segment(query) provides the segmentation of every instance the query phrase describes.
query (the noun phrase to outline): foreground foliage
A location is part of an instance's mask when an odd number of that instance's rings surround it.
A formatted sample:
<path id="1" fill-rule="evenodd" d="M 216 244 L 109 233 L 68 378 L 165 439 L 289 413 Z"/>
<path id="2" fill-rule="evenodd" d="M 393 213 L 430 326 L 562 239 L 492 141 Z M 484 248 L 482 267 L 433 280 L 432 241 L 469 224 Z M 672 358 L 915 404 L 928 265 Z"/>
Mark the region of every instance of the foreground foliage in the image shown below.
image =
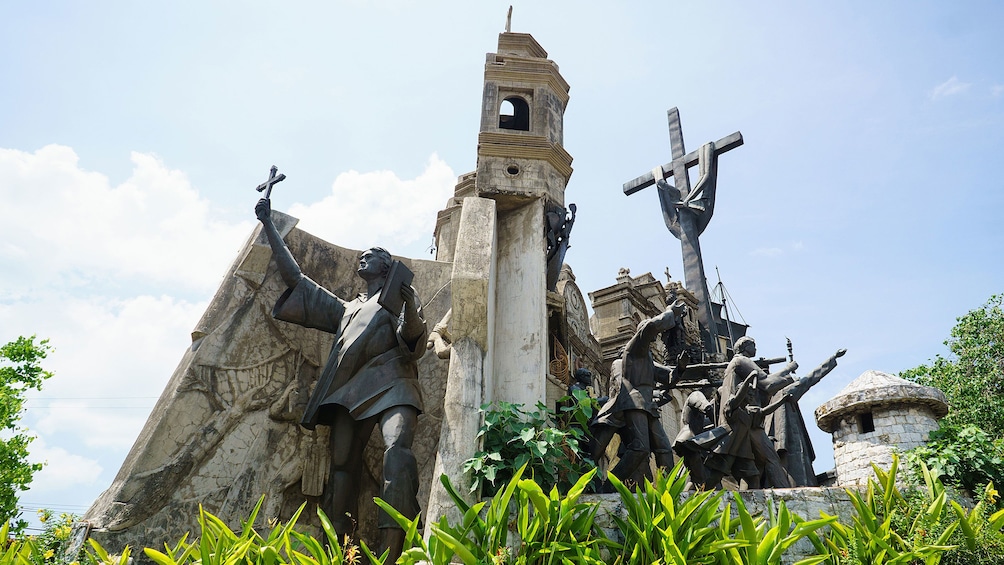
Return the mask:
<path id="1" fill-rule="evenodd" d="M 493 499 L 468 505 L 444 476 L 440 479 L 460 511 L 461 519 L 452 525 L 445 517 L 430 526 L 431 536 L 424 540 L 418 519 L 410 520 L 379 499 L 375 499 L 406 531 L 405 549 L 398 563 L 442 565 L 459 562 L 466 565 L 541 564 L 779 565 L 800 541 L 804 557 L 795 565 L 970 565 L 1002 562 L 1004 511 L 992 510 L 997 494 L 991 485 L 980 502 L 968 509 L 951 499 L 936 474 L 924 468 L 922 489 L 897 487 L 898 459 L 887 472 L 876 468 L 876 476 L 863 492 L 848 490 L 855 510 L 849 520 L 823 514 L 819 519 L 807 520 L 791 513 L 783 502 L 767 501 L 765 509 L 753 513 L 740 497 L 720 491 L 685 492 L 686 472 L 680 465 L 667 474 L 659 472 L 633 492 L 613 476 L 609 479 L 619 494 L 625 515 L 613 518 L 620 533 L 612 540 L 594 524 L 599 504 L 580 500 L 595 471 L 584 474 L 566 493 L 553 486 L 547 492 L 535 481 L 524 477 L 528 466 L 519 468 Z M 232 531 L 222 519 L 200 509 L 200 536 L 192 542 L 187 534 L 174 544 L 144 549 L 144 554 L 158 565 L 300 565 L 385 564 L 386 557 L 336 535 L 328 518 L 318 509 L 322 537 L 318 539 L 297 529 L 296 524 L 306 506 L 301 506 L 286 524 L 271 523 L 260 532 L 254 527 L 263 499 L 238 529 Z M 0 544 L 0 565 L 34 565 L 43 549 L 34 538 Z M 92 539 L 84 561 L 92 565 L 128 565 L 130 549 L 114 557 Z M 8 530 L 4 527 L 0 539 L 6 539 Z"/>
<path id="2" fill-rule="evenodd" d="M 512 479 L 517 470 L 526 467 L 532 477 L 546 490 L 556 485 L 561 492 L 569 490 L 594 465 L 584 454 L 582 448 L 588 437 L 588 422 L 593 415 L 595 402 L 585 391 L 577 391 L 573 396 L 566 396 L 560 401 L 564 406 L 559 414 L 539 402 L 534 411 L 526 412 L 523 405 L 504 402 L 483 405 L 484 419 L 477 437 L 482 443 L 482 449 L 464 463 L 464 472 L 470 472 L 473 479 L 471 492 L 481 492 L 486 496 L 492 495 Z"/>
<path id="3" fill-rule="evenodd" d="M 949 509 L 947 493 L 936 476 L 924 467 L 924 489 L 916 496 L 906 496 L 896 484 L 899 460 L 894 456 L 891 468 L 886 472 L 873 465 L 877 480 L 869 479 L 865 492 L 848 489 L 855 512 L 850 524 L 834 522 L 824 542 L 830 556 L 828 564 L 879 565 L 912 564 L 937 565 L 944 553 L 955 548 L 947 542 L 959 524 L 948 516 Z"/>
<path id="4" fill-rule="evenodd" d="M 35 336 L 27 337 L 22 336 L 0 347 L 0 522 L 11 522 L 10 530 L 19 534 L 27 525 L 26 521 L 19 518 L 18 493 L 27 489 L 37 471 L 41 470 L 42 464 L 28 462 L 28 447 L 34 438 L 19 424 L 23 411 L 26 391 L 31 389 L 40 390 L 44 381 L 53 375 L 41 367 L 41 362 L 51 350 L 47 340 L 35 341 Z"/>
<path id="5" fill-rule="evenodd" d="M 457 559 L 467 565 L 513 563 L 520 564 L 600 564 L 602 549 L 617 545 L 594 530 L 592 523 L 599 505 L 578 502 L 596 469 L 584 474 L 564 496 L 553 485 L 547 495 L 535 481 L 521 478 L 526 468 L 524 464 L 490 502 L 480 502 L 469 506 L 443 475 L 441 481 L 463 515 L 460 524 L 450 525 L 445 517 L 430 526 L 432 534 L 427 543 L 418 529 L 418 519 L 409 520 L 378 498 L 376 502 L 406 530 L 405 550 L 399 562 L 407 564 L 424 563 L 444 565 Z M 510 530 L 514 530 L 517 539 L 510 540 Z M 509 512 L 515 505 L 515 518 Z"/>
<path id="6" fill-rule="evenodd" d="M 32 536 L 32 541 L 37 551 L 33 552 L 31 556 L 32 565 L 53 565 L 57 563 L 64 563 L 76 560 L 84 555 L 74 556 L 68 556 L 64 555 L 68 548 L 73 524 L 78 516 L 68 513 L 61 513 L 57 516 L 53 511 L 41 508 L 38 512 L 38 519 L 43 526 L 43 530 L 38 536 Z"/>
<path id="7" fill-rule="evenodd" d="M 906 452 L 907 461 L 916 474 L 920 475 L 922 466 L 926 467 L 946 484 L 977 496 L 984 491 L 988 483 L 1004 484 L 1004 438 L 993 439 L 982 429 L 973 425 L 961 427 L 950 425 L 944 425 L 931 433 L 928 443 Z"/>

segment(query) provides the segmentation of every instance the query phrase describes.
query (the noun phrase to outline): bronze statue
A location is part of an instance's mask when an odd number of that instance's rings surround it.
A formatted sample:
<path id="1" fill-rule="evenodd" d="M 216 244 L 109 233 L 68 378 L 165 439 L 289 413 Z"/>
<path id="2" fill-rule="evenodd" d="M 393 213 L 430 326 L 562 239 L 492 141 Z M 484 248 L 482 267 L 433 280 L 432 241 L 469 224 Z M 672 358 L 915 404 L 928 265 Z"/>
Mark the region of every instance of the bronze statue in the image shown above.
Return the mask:
<path id="1" fill-rule="evenodd" d="M 716 447 L 706 463 L 709 470 L 708 486 L 717 486 L 723 476 L 729 474 L 738 481 L 742 489 L 771 488 L 785 488 L 793 486 L 780 461 L 774 445 L 764 429 L 764 406 L 774 394 L 793 382 L 789 375 L 798 365 L 793 360 L 780 372 L 768 375 L 752 360 L 756 353 L 756 345 L 753 339 L 747 336 L 739 339 L 735 344 L 735 355 L 727 367 L 719 393 L 720 400 L 719 423 L 728 429 L 728 433 Z"/>
<path id="2" fill-rule="evenodd" d="M 279 297 L 272 314 L 277 319 L 336 334 L 335 340 L 326 365 L 308 402 L 301 424 L 311 430 L 317 425 L 330 426 L 331 466 L 323 498 L 323 506 L 338 533 L 343 536 L 352 532 L 357 503 L 363 451 L 374 427 L 378 428 L 384 440 L 383 483 L 381 497 L 407 517 L 414 518 L 419 514 L 417 462 L 411 448 L 419 414 L 423 407 L 416 362 L 425 351 L 427 329 L 419 299 L 411 284 L 387 285 L 393 261 L 389 253 L 381 248 L 372 248 L 361 253 L 357 273 L 367 284 L 367 292 L 353 300 L 344 300 L 334 295 L 303 274 L 272 221 L 269 199 L 263 198 L 257 204 L 256 213 L 270 244 L 279 272 L 288 289 Z M 401 551 L 405 532 L 382 510 L 378 522 L 383 537 L 382 549 L 390 549 L 390 562 L 394 562 Z"/>
<path id="3" fill-rule="evenodd" d="M 710 449 L 701 442 L 714 427 L 716 388 L 707 378 L 692 384 L 700 388 L 689 395 L 681 411 L 681 428 L 673 443 L 673 449 L 684 461 L 690 475 L 686 488 L 691 489 L 695 484 L 701 488 L 707 488 L 709 475 L 704 461 Z"/>
<path id="4" fill-rule="evenodd" d="M 547 290 L 554 291 L 556 286 L 565 255 L 570 246 L 569 239 L 571 230 L 575 220 L 577 206 L 573 203 L 568 206 L 568 215 L 562 206 L 556 205 L 545 213 L 546 261 L 547 265 L 546 280 Z"/>
<path id="5" fill-rule="evenodd" d="M 601 457 L 614 434 L 621 434 L 625 450 L 616 466 L 610 471 L 622 481 L 632 478 L 639 469 L 646 470 L 650 456 L 654 454 L 657 466 L 671 469 L 673 462 L 671 443 L 660 421 L 654 393 L 658 384 L 671 388 L 687 366 L 683 357 L 675 369 L 654 362 L 650 346 L 662 333 L 682 323 L 688 309 L 682 301 L 677 301 L 661 314 L 640 323 L 635 334 L 628 342 L 620 359 L 614 362 L 611 378 L 619 378 L 620 384 L 600 410 L 592 430 L 596 442 L 592 455 L 595 462 Z"/>
<path id="6" fill-rule="evenodd" d="M 672 161 L 656 167 L 650 173 L 623 184 L 623 191 L 627 196 L 656 183 L 665 223 L 670 232 L 681 242 L 685 275 L 685 286 L 697 299 L 697 312 L 704 349 L 709 353 L 718 353 L 718 344 L 715 334 L 717 326 L 706 281 L 699 238 L 706 228 L 714 212 L 717 174 L 717 160 L 720 154 L 742 145 L 743 141 L 740 133 L 736 132 L 713 143 L 706 143 L 697 151 L 686 153 L 679 112 L 676 107 L 667 112 L 672 155 Z M 691 189 L 688 168 L 699 165 L 699 180 Z M 670 174 L 673 178 L 673 186 L 665 180 Z"/>
<path id="7" fill-rule="evenodd" d="M 773 440 L 781 463 L 791 479 L 793 486 L 819 486 L 812 465 L 815 455 L 798 403 L 799 399 L 813 386 L 837 366 L 837 359 L 846 353 L 846 349 L 840 349 L 802 379 L 795 380 L 770 399 L 770 405 L 778 405 L 778 408 L 767 415 L 764 429 Z"/>

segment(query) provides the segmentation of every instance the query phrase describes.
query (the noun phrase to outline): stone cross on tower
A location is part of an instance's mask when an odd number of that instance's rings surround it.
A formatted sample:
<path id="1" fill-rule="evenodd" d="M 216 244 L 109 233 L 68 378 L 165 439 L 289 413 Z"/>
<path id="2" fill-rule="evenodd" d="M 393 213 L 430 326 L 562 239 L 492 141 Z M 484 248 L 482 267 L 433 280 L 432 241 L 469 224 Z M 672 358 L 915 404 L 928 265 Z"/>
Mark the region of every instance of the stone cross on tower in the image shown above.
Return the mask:
<path id="1" fill-rule="evenodd" d="M 665 222 L 671 233 L 681 241 L 685 274 L 685 287 L 697 297 L 699 311 L 698 315 L 705 350 L 710 353 L 718 353 L 717 326 L 712 311 L 700 248 L 699 237 L 709 223 L 714 210 L 718 155 L 743 144 L 742 133 L 736 132 L 713 143 L 707 143 L 698 150 L 687 154 L 685 149 L 678 109 L 673 107 L 668 114 L 672 161 L 656 168 L 652 172 L 625 183 L 622 190 L 628 196 L 653 184 L 657 185 Z M 687 170 L 698 163 L 700 174 L 698 181 L 692 190 Z M 665 180 L 670 174 L 673 178 L 674 185 L 669 185 Z"/>

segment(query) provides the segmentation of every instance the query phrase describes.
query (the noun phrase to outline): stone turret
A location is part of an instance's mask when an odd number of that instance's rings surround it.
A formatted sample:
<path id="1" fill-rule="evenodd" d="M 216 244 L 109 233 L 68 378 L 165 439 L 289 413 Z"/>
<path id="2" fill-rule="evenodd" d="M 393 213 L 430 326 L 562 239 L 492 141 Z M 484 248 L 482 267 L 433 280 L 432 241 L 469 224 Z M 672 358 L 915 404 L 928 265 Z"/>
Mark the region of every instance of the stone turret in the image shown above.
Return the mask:
<path id="1" fill-rule="evenodd" d="M 865 484 L 873 474 L 871 463 L 885 469 L 891 465 L 893 452 L 908 450 L 926 443 L 929 433 L 938 428 L 938 420 L 948 413 L 947 397 L 936 388 L 919 385 L 895 376 L 870 369 L 853 381 L 836 396 L 816 409 L 815 415 L 819 428 L 832 434 L 838 486 Z"/>

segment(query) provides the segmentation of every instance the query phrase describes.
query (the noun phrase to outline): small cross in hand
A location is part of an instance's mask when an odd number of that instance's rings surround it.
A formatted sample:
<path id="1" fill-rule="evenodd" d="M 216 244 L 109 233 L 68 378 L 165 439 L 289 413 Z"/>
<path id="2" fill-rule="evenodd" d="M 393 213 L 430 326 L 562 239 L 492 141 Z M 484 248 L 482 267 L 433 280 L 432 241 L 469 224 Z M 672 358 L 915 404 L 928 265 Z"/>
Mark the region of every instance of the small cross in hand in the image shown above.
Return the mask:
<path id="1" fill-rule="evenodd" d="M 256 189 L 259 192 L 265 191 L 264 199 L 269 199 L 273 185 L 286 179 L 286 174 L 277 174 L 278 168 L 273 165 L 270 170 L 270 175 L 267 181 L 257 186 Z"/>

